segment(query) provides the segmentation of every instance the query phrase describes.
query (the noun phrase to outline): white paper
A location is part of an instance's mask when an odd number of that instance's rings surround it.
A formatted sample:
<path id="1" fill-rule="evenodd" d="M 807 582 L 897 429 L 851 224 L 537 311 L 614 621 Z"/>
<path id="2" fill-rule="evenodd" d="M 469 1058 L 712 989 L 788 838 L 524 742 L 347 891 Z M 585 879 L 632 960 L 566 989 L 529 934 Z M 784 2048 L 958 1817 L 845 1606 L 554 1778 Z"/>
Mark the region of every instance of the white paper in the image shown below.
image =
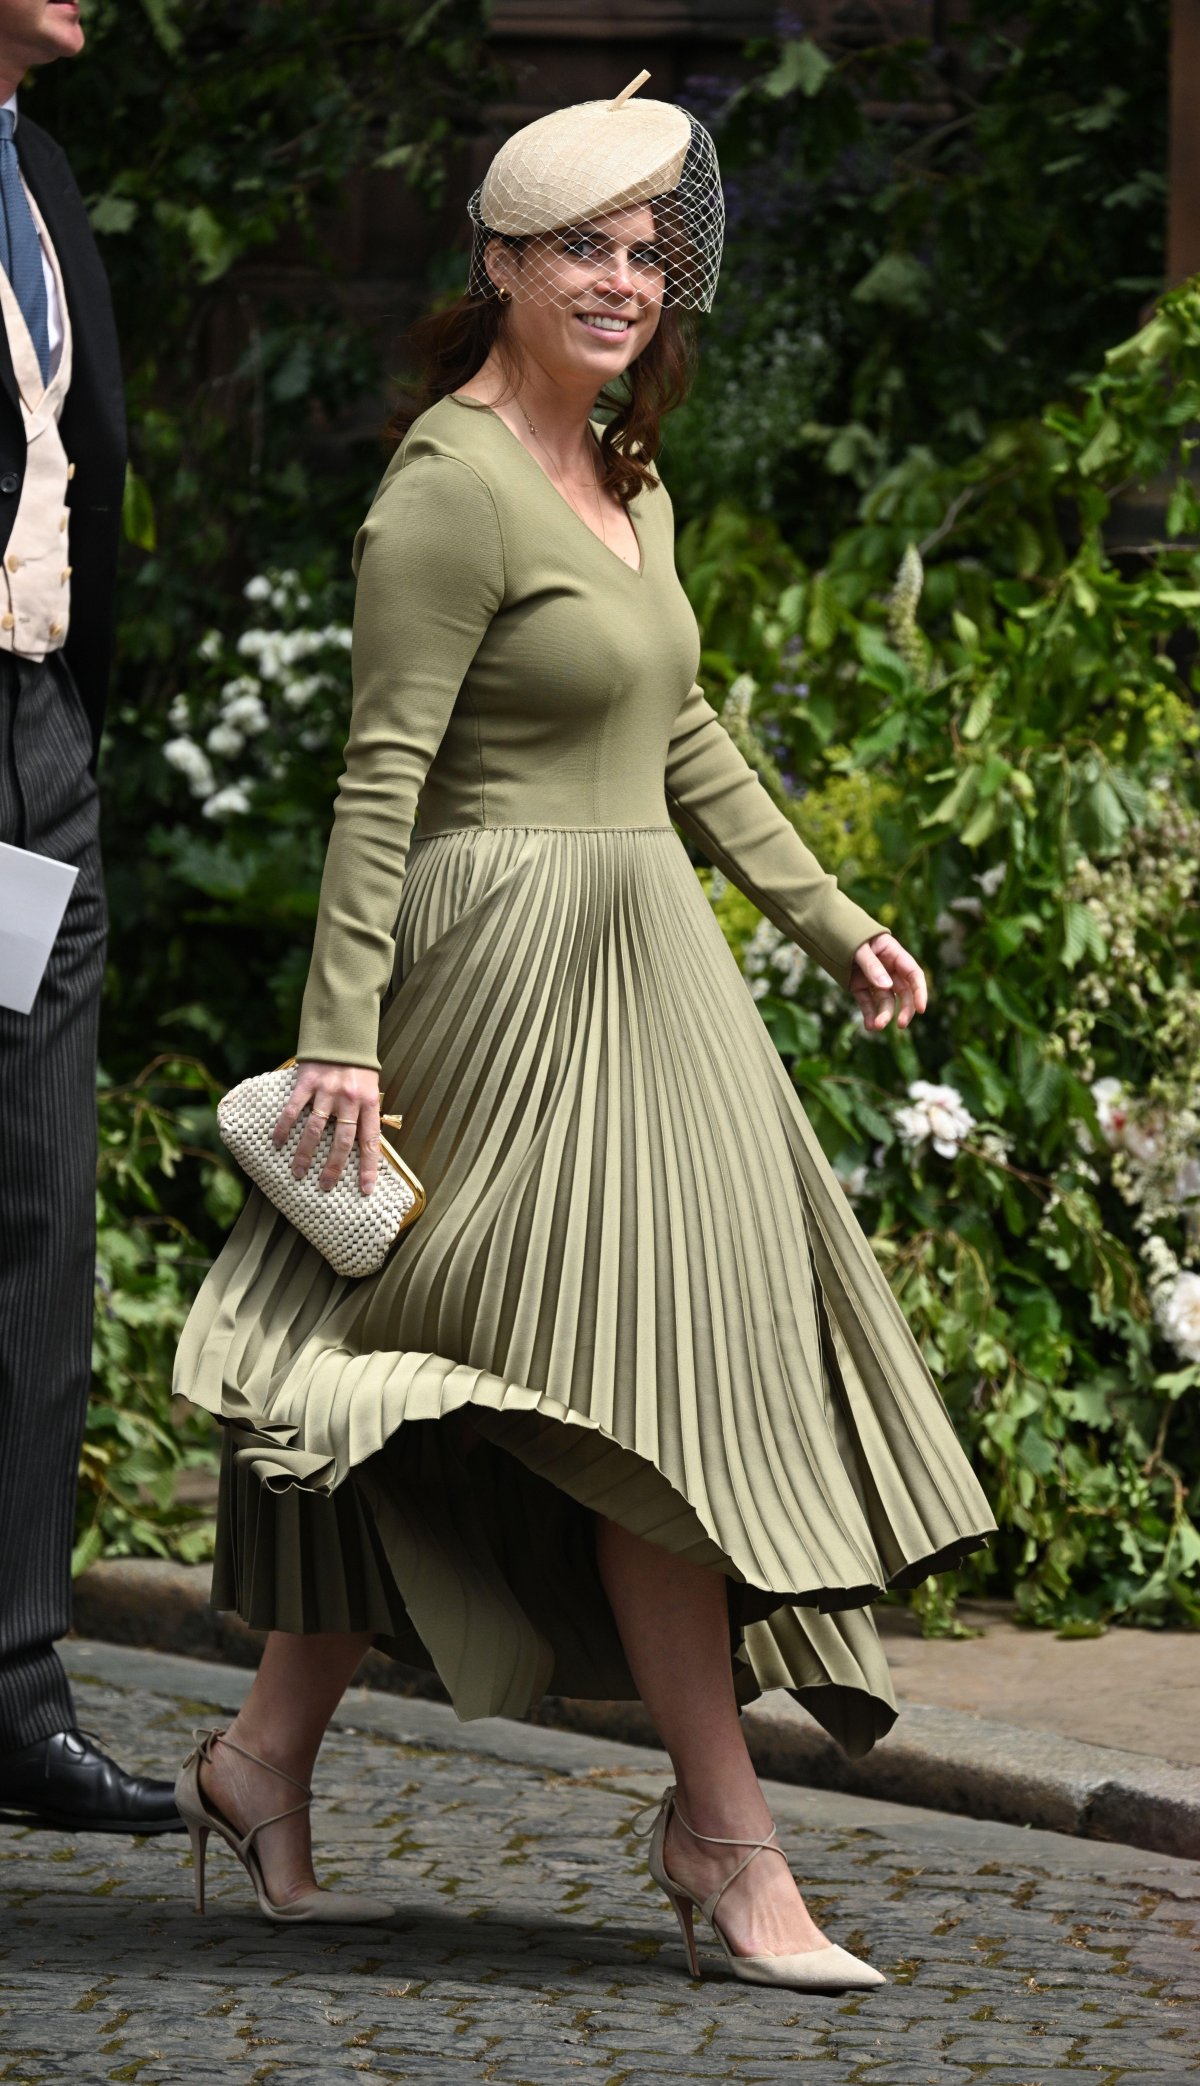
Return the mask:
<path id="1" fill-rule="evenodd" d="M 77 867 L 0 842 L 0 1005 L 24 1014 L 31 1012 L 78 873 Z"/>

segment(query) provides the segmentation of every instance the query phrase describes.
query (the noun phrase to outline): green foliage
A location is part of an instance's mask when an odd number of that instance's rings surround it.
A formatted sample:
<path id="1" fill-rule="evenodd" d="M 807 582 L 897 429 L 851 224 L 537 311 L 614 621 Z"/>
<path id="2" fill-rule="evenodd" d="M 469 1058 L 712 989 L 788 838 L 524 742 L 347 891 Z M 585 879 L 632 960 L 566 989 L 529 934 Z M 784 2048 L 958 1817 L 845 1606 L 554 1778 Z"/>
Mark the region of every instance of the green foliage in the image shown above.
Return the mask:
<path id="1" fill-rule="evenodd" d="M 350 544 L 380 473 L 385 344 L 362 326 L 328 230 L 352 183 L 365 203 L 373 171 L 399 167 L 418 202 L 436 207 L 449 157 L 474 130 L 491 91 L 479 0 L 332 0 L 307 9 L 288 0 L 92 0 L 84 58 L 40 71 L 22 89 L 23 105 L 68 148 L 112 282 L 130 406 L 132 461 L 123 508 L 126 546 L 114 691 L 101 771 L 111 932 L 101 1055 L 118 1082 L 101 1084 L 100 1244 L 93 1399 L 82 1471 L 77 1566 L 104 1550 L 203 1555 L 212 1536 L 205 1519 L 176 1496 L 180 1478 L 212 1465 L 206 1423 L 169 1399 L 175 1335 L 241 1191 L 213 1148 L 212 1100 L 232 1076 L 291 1050 L 346 706 L 345 650 L 325 642 L 309 658 L 309 673 L 327 676 L 306 717 L 284 700 L 298 676 L 257 677 L 275 697 L 271 736 L 287 741 L 280 775 L 252 732 L 237 770 L 214 752 L 221 787 L 252 781 L 257 819 L 239 826 L 229 811 L 205 819 L 163 744 L 223 720 L 221 688 L 247 670 L 236 643 L 249 622 L 242 589 L 250 574 L 297 573 L 285 626 L 305 641 L 348 620 Z M 213 1077 L 177 1053 L 191 1049 L 221 1068 Z M 153 1051 L 173 1053 L 139 1074 Z"/>
<path id="2" fill-rule="evenodd" d="M 1168 0 L 1031 0 L 1018 21 L 1003 0 L 975 0 L 938 32 L 946 40 L 862 41 L 835 64 L 808 39 L 761 47 L 761 70 L 747 83 L 696 81 L 694 105 L 716 128 L 730 216 L 718 307 L 706 325 L 700 381 L 691 404 L 671 423 L 666 460 L 680 513 L 702 514 L 723 497 L 778 516 L 804 555 L 823 560 L 830 535 L 850 518 L 857 496 L 918 447 L 955 462 L 972 453 L 994 424 L 1034 413 L 1109 342 L 1128 333 L 1161 282 L 1165 192 Z"/>
<path id="3" fill-rule="evenodd" d="M 74 1565 L 80 1571 L 99 1555 L 158 1554 L 195 1562 L 211 1554 L 211 1517 L 176 1497 L 183 1474 L 213 1469 L 212 1428 L 206 1416 L 170 1396 L 174 1348 L 207 1257 L 168 1203 L 183 1168 L 192 1169 L 213 1221 L 229 1223 L 243 1199 L 239 1181 L 209 1144 L 214 1083 L 193 1061 L 157 1059 L 126 1087 L 116 1087 L 102 1079 L 99 1090 L 98 1239 L 93 1355 L 93 1393 L 81 1466 Z"/>
<path id="4" fill-rule="evenodd" d="M 258 956 L 246 910 L 235 969 L 220 907 L 187 906 L 186 880 L 163 882 L 157 851 L 164 843 L 162 746 L 171 702 L 213 679 L 199 648 L 213 628 L 237 638 L 244 583 L 252 573 L 294 569 L 342 622 L 350 600 L 349 548 L 385 462 L 379 429 L 390 342 L 363 324 L 330 229 L 350 190 L 362 212 L 380 189 L 413 218 L 439 204 L 449 157 L 474 132 L 491 90 L 480 0 L 327 0 L 318 8 L 277 0 L 149 0 L 132 7 L 99 0 L 88 9 L 85 55 L 37 73 L 22 94 L 28 108 L 68 149 L 112 280 L 130 412 L 132 468 L 127 490 L 117 666 L 101 773 L 112 924 L 102 1055 L 117 1077 L 128 1078 L 160 1044 L 210 1054 L 244 1024 L 246 995 L 259 996 L 282 1031 L 293 1025 L 303 934 L 311 915 L 332 794 L 330 758 L 312 761 L 313 788 L 281 815 L 269 867 L 277 900 Z M 279 984 L 280 934 L 293 918 L 292 998 Z M 383 275 L 395 269 L 382 210 L 381 252 L 358 260 Z M 411 201 L 381 181 L 384 168 L 401 166 Z M 274 1033 L 264 1025 L 244 1047 L 274 1048 Z"/>
<path id="5" fill-rule="evenodd" d="M 764 782 L 798 792 L 791 815 L 836 858 L 829 823 L 841 823 L 843 879 L 931 966 L 931 1009 L 910 1033 L 867 1038 L 829 985 L 715 879 L 709 883 L 767 1020 L 983 1473 L 1003 1530 L 996 1552 L 963 1583 L 1012 1587 L 1029 1618 L 1079 1629 L 1112 1620 L 1200 1623 L 1200 777 L 1190 664 L 1200 632 L 1200 559 L 1190 467 L 1200 415 L 1200 282 L 1172 295 L 1069 404 L 996 433 L 957 468 L 912 455 L 873 490 L 818 572 L 767 538 L 764 584 L 744 607 L 741 641 L 755 673 L 725 680 L 738 731 L 758 740 Z M 1115 494 L 1163 481 L 1165 536 L 1121 557 L 1105 545 Z M 720 618 L 698 527 L 686 539 L 688 581 Z M 743 547 L 764 542 L 762 523 L 744 524 Z"/>
<path id="6" fill-rule="evenodd" d="M 1181 293 L 1133 333 L 1161 270 L 1167 0 L 1030 0 L 1016 40 L 1001 0 L 977 0 L 946 45 L 860 46 L 837 63 L 804 37 L 761 48 L 750 84 L 709 95 L 729 189 L 731 239 L 694 401 L 670 425 L 666 458 L 711 691 L 784 809 L 831 867 L 931 963 L 933 1004 L 911 1035 L 866 1038 L 836 992 L 714 875 L 707 879 L 720 922 L 981 1467 L 1004 1528 L 996 1551 L 962 1583 L 1016 1592 L 1026 1615 L 1079 1633 L 1123 1620 L 1198 1622 L 1197 1379 L 1181 1282 L 1196 1269 L 1196 1064 L 1200 833 L 1190 666 L 1200 610 L 1200 505 L 1186 465 L 1199 413 L 1196 292 Z M 84 61 L 50 68 L 28 90 L 30 110 L 69 146 L 114 283 L 133 423 L 118 671 L 103 771 L 112 934 L 101 1097 L 100 1252 L 94 1399 L 81 1502 L 80 1548 L 203 1554 L 209 1533 L 178 1491 L 212 1457 L 205 1422 L 169 1399 L 173 1343 L 207 1259 L 241 1194 L 212 1140 L 215 1087 L 291 1049 L 345 713 L 350 542 L 379 476 L 384 347 L 341 280 L 365 265 L 332 249 L 330 211 L 369 170 L 398 169 L 434 205 L 450 158 L 492 98 L 481 0 L 239 0 L 94 0 Z M 1118 558 L 1104 546 L 1117 489 L 1168 479 L 1163 540 Z M 924 1628 L 953 1632 L 953 1583 L 919 1596 Z M 933 98 L 943 111 L 933 127 L 876 111 Z M 1075 381 L 1126 335 L 1098 378 Z"/>

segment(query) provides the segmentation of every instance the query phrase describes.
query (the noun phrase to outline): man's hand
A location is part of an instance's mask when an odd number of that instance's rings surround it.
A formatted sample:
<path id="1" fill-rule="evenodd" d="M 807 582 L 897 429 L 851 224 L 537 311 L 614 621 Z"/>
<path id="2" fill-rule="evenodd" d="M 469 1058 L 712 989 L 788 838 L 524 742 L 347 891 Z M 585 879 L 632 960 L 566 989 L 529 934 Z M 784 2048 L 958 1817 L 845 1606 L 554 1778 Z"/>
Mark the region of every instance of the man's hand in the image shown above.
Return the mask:
<path id="1" fill-rule="evenodd" d="M 887 1026 L 899 1001 L 897 1024 L 901 1031 L 909 1026 L 915 1015 L 925 1011 L 928 997 L 925 976 L 919 965 L 890 932 L 882 932 L 857 949 L 848 987 L 862 1011 L 865 1028 L 877 1032 Z"/>
<path id="2" fill-rule="evenodd" d="M 359 1182 L 361 1193 L 371 1194 L 378 1176 L 380 1141 L 380 1093 L 376 1071 L 301 1060 L 294 1089 L 271 1134 L 277 1149 L 283 1145 L 307 1107 L 308 1113 L 291 1169 L 296 1179 L 305 1179 L 330 1119 L 335 1123 L 332 1145 L 317 1182 L 321 1190 L 333 1189 L 342 1174 L 347 1158 L 357 1138 L 360 1149 Z"/>

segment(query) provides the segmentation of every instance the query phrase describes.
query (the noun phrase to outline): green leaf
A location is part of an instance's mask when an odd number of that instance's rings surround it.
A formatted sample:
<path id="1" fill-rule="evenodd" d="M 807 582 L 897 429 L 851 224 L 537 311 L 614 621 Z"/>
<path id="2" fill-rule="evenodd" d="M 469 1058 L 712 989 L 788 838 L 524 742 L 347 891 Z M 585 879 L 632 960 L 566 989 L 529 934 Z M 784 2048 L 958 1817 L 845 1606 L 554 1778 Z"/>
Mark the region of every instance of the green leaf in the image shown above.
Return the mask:
<path id="1" fill-rule="evenodd" d="M 976 848 L 993 833 L 1001 820 L 1003 807 L 1001 800 L 993 796 L 979 805 L 971 818 L 963 828 L 959 837 L 963 846 L 970 848 Z"/>
<path id="2" fill-rule="evenodd" d="M 1125 440 L 1125 434 L 1120 421 L 1113 414 L 1106 414 L 1101 420 L 1094 434 L 1077 459 L 1077 468 L 1083 476 L 1094 475 L 1121 453 Z"/>
<path id="3" fill-rule="evenodd" d="M 89 205 L 88 216 L 93 231 L 99 235 L 124 233 L 131 229 L 138 217 L 139 205 L 133 198 L 109 192 L 97 198 Z"/>
<path id="4" fill-rule="evenodd" d="M 1107 946 L 1098 925 L 1088 907 L 1077 901 L 1066 902 L 1063 911 L 1063 932 L 1062 961 L 1071 970 L 1087 952 L 1102 961 L 1107 953 Z"/>
<path id="5" fill-rule="evenodd" d="M 760 81 L 762 91 L 773 99 L 782 99 L 797 90 L 809 99 L 816 95 L 835 68 L 833 63 L 810 38 L 785 44 L 779 63 Z"/>
<path id="6" fill-rule="evenodd" d="M 979 738 L 991 720 L 999 693 L 997 685 L 993 682 L 978 691 L 971 701 L 961 731 L 964 740 L 971 742 Z"/>
<path id="7" fill-rule="evenodd" d="M 183 32 L 175 18 L 181 10 L 182 0 L 142 0 L 142 5 L 157 41 L 168 56 L 175 57 L 182 51 L 184 40 Z"/>
<path id="8" fill-rule="evenodd" d="M 154 508 L 149 489 L 130 464 L 127 463 L 122 506 L 122 521 L 125 539 L 144 551 L 154 551 L 157 541 Z"/>
<path id="9" fill-rule="evenodd" d="M 928 306 L 930 291 L 929 273 L 923 264 L 910 254 L 892 253 L 882 256 L 853 287 L 851 297 L 858 302 L 877 305 L 914 314 L 923 314 Z"/>
<path id="10" fill-rule="evenodd" d="M 101 1556 L 104 1549 L 104 1534 L 99 1521 L 93 1521 L 73 1548 L 71 1562 L 72 1577 L 77 1577 Z"/>

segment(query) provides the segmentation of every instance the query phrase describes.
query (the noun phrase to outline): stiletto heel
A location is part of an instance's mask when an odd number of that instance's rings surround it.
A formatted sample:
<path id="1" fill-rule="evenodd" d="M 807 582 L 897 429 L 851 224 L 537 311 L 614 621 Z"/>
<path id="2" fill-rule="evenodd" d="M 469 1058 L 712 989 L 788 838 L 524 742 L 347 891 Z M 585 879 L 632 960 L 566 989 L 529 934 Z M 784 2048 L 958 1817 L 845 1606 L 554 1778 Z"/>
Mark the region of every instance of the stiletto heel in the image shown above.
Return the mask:
<path id="1" fill-rule="evenodd" d="M 871 1989 L 888 1982 L 884 1975 L 837 1945 L 785 1955 L 736 1956 L 714 1916 L 722 1895 L 761 1853 L 774 1853 L 787 1861 L 774 1830 L 762 1841 L 727 1839 L 697 1832 L 681 1814 L 673 1785 L 666 1790 L 659 1804 L 647 1806 L 633 1821 L 634 1833 L 649 1834 L 648 1863 L 651 1875 L 663 1890 L 677 1914 L 692 1977 L 701 1976 L 694 1934 L 694 1910 L 698 1909 L 709 1922 L 736 1977 L 746 1982 L 820 1992 L 839 1992 Z M 668 1873 L 665 1864 L 665 1836 L 672 1814 L 692 1837 L 702 1843 L 750 1849 L 713 1894 L 703 1901 Z M 640 1821 L 648 1816 L 652 1822 L 643 1829 Z"/>
<path id="2" fill-rule="evenodd" d="M 186 1819 L 193 1861 L 195 1910 L 198 1915 L 205 1914 L 205 1864 L 209 1827 Z"/>
<path id="3" fill-rule="evenodd" d="M 378 1922 L 394 1916 L 393 1904 L 370 1896 L 316 1889 L 280 1905 L 270 1898 L 255 1840 L 267 1826 L 308 1808 L 313 1794 L 306 1786 L 228 1738 L 223 1731 L 195 1731 L 196 1744 L 183 1763 L 175 1785 L 175 1801 L 188 1830 L 194 1862 L 196 1911 L 205 1911 L 205 1862 L 208 1837 L 213 1832 L 228 1845 L 250 1877 L 263 1916 L 277 1923 L 332 1922 Z M 210 1762 L 217 1740 L 302 1792 L 302 1802 L 258 1821 L 244 1834 L 207 1799 L 199 1780 L 200 1765 Z"/>
<path id="4" fill-rule="evenodd" d="M 693 1905 L 691 1900 L 674 1891 L 668 1891 L 667 1894 L 679 1924 L 692 1977 L 698 1980 L 701 1976 L 694 1929 Z"/>

